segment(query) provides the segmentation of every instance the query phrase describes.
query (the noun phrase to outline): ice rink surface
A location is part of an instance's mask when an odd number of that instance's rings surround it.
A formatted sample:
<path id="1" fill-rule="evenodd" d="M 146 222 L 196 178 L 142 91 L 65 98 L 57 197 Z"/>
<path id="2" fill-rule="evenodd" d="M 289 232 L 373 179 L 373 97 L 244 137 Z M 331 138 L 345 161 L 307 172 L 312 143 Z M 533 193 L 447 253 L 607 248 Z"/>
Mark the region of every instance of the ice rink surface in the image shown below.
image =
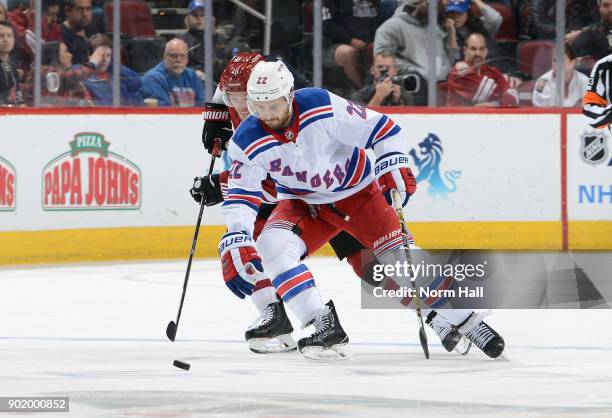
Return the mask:
<path id="1" fill-rule="evenodd" d="M 100 264 L 0 269 L 0 396 L 70 396 L 70 413 L 7 414 L 3 416 L 138 417 L 442 417 L 612 417 L 612 339 L 610 310 L 498 310 L 486 320 L 505 337 L 507 361 L 491 360 L 475 348 L 465 357 L 443 351 L 435 334 L 429 329 L 431 360 L 425 360 L 419 344 L 416 317 L 407 311 L 360 310 L 359 282 L 346 264 L 327 257 L 308 261 L 324 297 L 333 299 L 356 356 L 353 361 L 330 364 L 313 363 L 296 354 L 252 355 L 243 339 L 244 331 L 257 314 L 250 301 L 240 301 L 224 287 L 218 261 L 195 260 L 175 344 L 165 338 L 165 325 L 175 319 L 187 261 Z M 187 372 L 172 366 L 173 358 L 191 362 L 191 370 Z M 295 338 L 308 332 L 295 331 Z"/>

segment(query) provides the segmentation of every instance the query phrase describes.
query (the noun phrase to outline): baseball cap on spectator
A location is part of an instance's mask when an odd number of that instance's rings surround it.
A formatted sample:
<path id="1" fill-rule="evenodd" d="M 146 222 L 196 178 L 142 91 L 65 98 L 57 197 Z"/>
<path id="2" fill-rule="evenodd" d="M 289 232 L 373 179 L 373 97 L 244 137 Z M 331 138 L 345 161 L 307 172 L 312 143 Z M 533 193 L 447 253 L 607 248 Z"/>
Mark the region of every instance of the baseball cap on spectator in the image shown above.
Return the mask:
<path id="1" fill-rule="evenodd" d="M 200 0 L 193 0 L 188 4 L 189 14 L 190 14 L 194 13 L 197 9 L 201 9 L 204 10 L 204 1 Z"/>
<path id="2" fill-rule="evenodd" d="M 462 14 L 467 12 L 471 4 L 471 0 L 450 0 L 446 10 L 447 13 L 452 12 L 456 12 Z"/>

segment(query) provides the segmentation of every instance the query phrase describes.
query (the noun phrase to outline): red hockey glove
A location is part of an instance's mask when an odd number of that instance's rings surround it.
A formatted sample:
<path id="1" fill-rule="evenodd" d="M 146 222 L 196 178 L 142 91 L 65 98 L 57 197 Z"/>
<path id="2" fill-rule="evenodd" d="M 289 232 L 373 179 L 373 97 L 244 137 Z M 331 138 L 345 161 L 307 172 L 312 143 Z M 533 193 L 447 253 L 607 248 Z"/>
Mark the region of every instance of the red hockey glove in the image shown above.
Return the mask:
<path id="1" fill-rule="evenodd" d="M 401 152 L 390 153 L 378 158 L 375 167 L 375 174 L 379 185 L 389 205 L 392 205 L 391 190 L 395 189 L 400 192 L 402 201 L 402 206 L 406 205 L 411 195 L 416 191 L 417 183 L 415 178 L 411 170 L 408 166 L 408 157 Z"/>
<path id="2" fill-rule="evenodd" d="M 251 295 L 258 279 L 265 279 L 261 259 L 257 253 L 253 239 L 246 232 L 231 232 L 223 235 L 219 245 L 219 252 L 221 257 L 223 276 L 226 286 L 239 298 L 244 299 L 246 295 Z"/>

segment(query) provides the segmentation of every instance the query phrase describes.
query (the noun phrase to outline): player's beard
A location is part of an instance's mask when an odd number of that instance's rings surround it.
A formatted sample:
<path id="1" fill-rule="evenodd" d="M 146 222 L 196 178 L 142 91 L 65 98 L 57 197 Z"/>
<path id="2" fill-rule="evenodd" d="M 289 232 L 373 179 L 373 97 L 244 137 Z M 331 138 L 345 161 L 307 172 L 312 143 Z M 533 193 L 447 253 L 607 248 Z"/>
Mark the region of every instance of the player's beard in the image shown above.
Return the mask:
<path id="1" fill-rule="evenodd" d="M 273 119 L 264 120 L 264 123 L 270 128 L 274 130 L 279 130 L 288 127 L 291 117 L 291 112 L 288 112 L 282 119 L 278 117 L 272 118 Z"/>

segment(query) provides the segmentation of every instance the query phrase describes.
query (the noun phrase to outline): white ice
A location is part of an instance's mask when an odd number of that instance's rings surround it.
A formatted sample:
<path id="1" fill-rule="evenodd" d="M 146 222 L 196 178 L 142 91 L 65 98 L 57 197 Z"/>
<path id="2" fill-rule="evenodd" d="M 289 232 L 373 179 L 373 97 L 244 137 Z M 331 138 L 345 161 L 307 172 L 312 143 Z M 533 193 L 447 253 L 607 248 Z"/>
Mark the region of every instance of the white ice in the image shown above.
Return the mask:
<path id="1" fill-rule="evenodd" d="M 226 289 L 221 278 L 218 260 L 195 260 L 176 342 L 172 343 L 165 336 L 166 324 L 175 319 L 187 261 L 97 264 L 0 269 L 0 396 L 70 396 L 70 413 L 35 416 L 106 417 L 402 417 L 479 416 L 512 417 L 612 417 L 612 346 L 610 310 L 497 310 L 487 321 L 505 337 L 509 361 L 491 360 L 475 349 L 466 357 L 444 352 L 434 332 L 428 332 L 432 356 L 425 361 L 418 341 L 417 320 L 407 311 L 360 310 L 359 283 L 346 264 L 328 257 L 308 261 L 325 298 L 333 298 L 356 358 L 350 362 L 323 365 L 305 360 L 298 354 L 252 355 L 243 339 L 245 329 L 256 315 L 250 301 L 240 301 Z M 190 362 L 191 370 L 187 372 L 172 366 L 173 358 Z M 295 331 L 295 336 L 305 335 L 307 331 Z"/>

